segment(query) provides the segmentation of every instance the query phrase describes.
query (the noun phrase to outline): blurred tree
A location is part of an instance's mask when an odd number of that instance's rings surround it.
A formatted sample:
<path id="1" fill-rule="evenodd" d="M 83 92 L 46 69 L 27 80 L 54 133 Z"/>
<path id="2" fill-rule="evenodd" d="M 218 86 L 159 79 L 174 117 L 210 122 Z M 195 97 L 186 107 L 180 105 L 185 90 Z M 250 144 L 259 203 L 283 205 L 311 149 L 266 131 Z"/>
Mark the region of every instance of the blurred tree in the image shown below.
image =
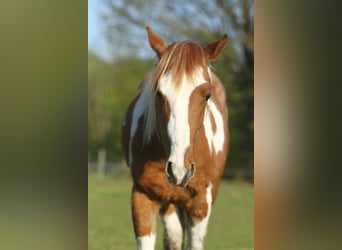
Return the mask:
<path id="1" fill-rule="evenodd" d="M 146 25 L 151 25 L 154 31 L 167 40 L 172 36 L 177 40 L 186 39 L 192 39 L 198 42 L 207 42 L 212 39 L 216 39 L 219 34 L 228 33 L 230 42 L 234 44 L 234 50 L 240 55 L 244 47 L 253 50 L 254 24 L 254 1 L 248 0 L 217 0 L 209 1 L 205 0 L 189 1 L 178 0 L 170 1 L 146 0 L 147 1 L 133 0 L 103 0 L 108 9 L 102 13 L 102 17 L 107 25 L 107 38 L 114 44 L 117 55 L 123 55 L 132 54 L 147 55 L 143 52 L 148 50 L 148 43 L 144 43 L 142 39 L 146 37 L 146 31 L 142 28 Z M 238 57 L 243 60 L 241 56 Z"/>
<path id="2" fill-rule="evenodd" d="M 148 0 L 144 1 L 136 0 L 103 0 L 107 8 L 101 15 L 106 24 L 107 28 L 106 36 L 111 43 L 115 45 L 114 57 L 115 61 L 126 61 L 122 58 L 130 58 L 128 61 L 134 57 L 145 58 L 150 58 L 155 55 L 149 47 L 146 37 L 145 25 L 149 25 L 169 43 L 178 40 L 191 39 L 204 46 L 209 42 L 218 38 L 224 33 L 228 33 L 229 40 L 228 45 L 219 61 L 215 63 L 214 69 L 220 77 L 226 88 L 230 115 L 231 147 L 226 174 L 227 177 L 237 170 L 242 170 L 253 175 L 254 113 L 254 1 L 248 0 L 227 0 L 167 1 Z M 127 84 L 132 85 L 136 87 L 139 80 L 128 79 L 125 75 L 127 72 L 121 70 L 116 79 L 127 78 Z M 124 108 L 114 111 L 120 114 L 124 112 Z M 119 108 L 114 103 L 111 107 Z M 118 132 L 111 134 L 116 137 Z M 117 84 L 123 86 L 123 82 Z M 139 75 L 141 80 L 143 75 Z M 131 63 L 128 67 L 132 67 Z"/>
<path id="3" fill-rule="evenodd" d="M 132 98 L 135 96 L 139 82 L 152 67 L 152 61 L 144 60 L 134 57 L 130 57 L 119 59 L 111 63 L 106 62 L 89 51 L 88 54 L 88 147 L 91 158 L 97 158 L 97 151 L 101 148 L 106 148 L 107 152 L 108 160 L 121 160 L 122 156 L 120 136 L 121 122 L 127 107 Z"/>
<path id="4" fill-rule="evenodd" d="M 91 152 L 95 150 L 100 147 L 104 147 L 106 136 L 111 126 L 110 115 L 110 110 L 106 104 L 104 96 L 105 96 L 106 78 L 104 72 L 106 68 L 106 64 L 99 58 L 92 53 L 88 53 L 88 147 Z"/>
<path id="5" fill-rule="evenodd" d="M 121 123 L 127 108 L 129 104 L 137 92 L 139 82 L 142 80 L 152 67 L 152 60 L 144 60 L 134 57 L 128 57 L 126 58 L 122 58 L 115 61 L 110 65 L 111 71 L 108 77 L 109 83 L 106 89 L 106 99 L 111 111 L 111 117 L 112 125 L 106 140 L 106 147 L 110 149 L 109 156 L 110 157 L 115 160 L 121 160 L 123 153 L 121 147 Z"/>

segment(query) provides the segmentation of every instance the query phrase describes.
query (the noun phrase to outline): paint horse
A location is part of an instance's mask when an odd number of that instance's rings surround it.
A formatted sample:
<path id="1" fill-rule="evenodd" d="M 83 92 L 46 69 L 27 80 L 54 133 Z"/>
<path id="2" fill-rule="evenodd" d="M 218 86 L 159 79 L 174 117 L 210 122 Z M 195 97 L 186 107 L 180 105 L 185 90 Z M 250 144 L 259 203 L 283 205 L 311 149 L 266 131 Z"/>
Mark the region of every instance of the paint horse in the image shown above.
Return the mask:
<path id="1" fill-rule="evenodd" d="M 219 57 L 227 41 L 227 35 L 216 41 L 210 43 L 204 48 L 190 41 L 176 42 L 168 45 L 147 26 L 148 39 L 151 47 L 156 53 L 158 59 L 152 71 L 140 85 L 138 94 L 129 106 L 122 124 L 122 143 L 126 160 L 131 170 L 133 184 L 131 202 L 132 216 L 138 249 L 154 249 L 156 236 L 156 219 L 160 213 L 164 224 L 164 249 L 182 249 L 185 231 L 187 234 L 187 249 L 202 249 L 212 205 L 216 198 L 229 146 L 229 136 L 227 124 L 228 117 L 224 87 L 218 78 L 210 69 L 209 64 Z"/>

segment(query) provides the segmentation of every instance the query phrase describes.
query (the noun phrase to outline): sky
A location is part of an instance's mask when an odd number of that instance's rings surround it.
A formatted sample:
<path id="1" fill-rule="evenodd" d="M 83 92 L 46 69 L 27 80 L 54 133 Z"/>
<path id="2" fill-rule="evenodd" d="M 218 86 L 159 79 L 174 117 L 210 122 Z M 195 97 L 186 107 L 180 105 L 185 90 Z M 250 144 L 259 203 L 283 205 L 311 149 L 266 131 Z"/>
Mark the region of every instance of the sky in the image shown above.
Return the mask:
<path id="1" fill-rule="evenodd" d="M 101 1 L 97 0 L 88 0 L 88 49 L 89 49 L 94 52 L 98 55 L 107 60 L 111 60 L 110 49 L 110 48 L 104 37 L 104 26 L 100 19 L 99 14 L 99 13 L 101 9 Z"/>
<path id="2" fill-rule="evenodd" d="M 100 13 L 107 12 L 104 6 L 103 1 L 99 0 L 88 0 L 88 49 L 99 56 L 107 62 L 111 62 L 115 56 L 112 45 L 106 40 L 105 35 L 105 26 L 102 20 L 101 21 Z M 142 45 L 142 49 L 140 49 L 138 55 L 144 57 L 153 58 L 154 54 L 150 49 L 146 40 Z M 121 47 L 122 52 L 124 53 L 124 47 Z M 141 30 L 144 30 L 143 26 Z"/>
<path id="3" fill-rule="evenodd" d="M 105 26 L 102 20 L 99 13 L 107 11 L 104 6 L 104 1 L 98 0 L 88 0 L 88 49 L 95 53 L 103 59 L 109 62 L 113 60 L 115 50 L 113 49 L 113 45 L 108 42 L 105 37 Z M 152 58 L 154 55 L 150 49 L 146 41 L 140 44 L 141 48 L 136 50 L 140 56 L 145 57 Z M 168 36 L 171 31 L 165 31 L 166 35 L 162 33 L 159 35 L 165 35 L 166 42 L 167 40 Z M 232 29 L 229 33 L 230 37 L 232 37 L 233 33 Z M 223 30 L 222 34 L 227 31 Z M 120 46 L 121 50 L 124 49 Z M 173 35 L 176 37 L 176 34 Z M 119 46 L 117 43 L 117 47 Z"/>

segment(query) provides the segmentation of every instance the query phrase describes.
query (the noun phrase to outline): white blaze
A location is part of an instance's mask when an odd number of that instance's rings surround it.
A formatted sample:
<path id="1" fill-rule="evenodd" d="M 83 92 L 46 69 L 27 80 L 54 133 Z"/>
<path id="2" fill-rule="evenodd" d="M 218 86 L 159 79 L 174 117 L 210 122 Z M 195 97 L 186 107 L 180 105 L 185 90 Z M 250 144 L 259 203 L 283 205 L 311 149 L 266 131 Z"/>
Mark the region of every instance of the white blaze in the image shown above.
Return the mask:
<path id="1" fill-rule="evenodd" d="M 184 165 L 184 158 L 186 151 L 190 144 L 190 130 L 188 118 L 189 103 L 191 94 L 195 88 L 206 82 L 203 75 L 202 69 L 199 69 L 196 75 L 191 78 L 193 82 L 185 76 L 182 79 L 183 83 L 175 83 L 173 79 L 168 75 L 162 76 L 159 81 L 160 90 L 167 99 L 170 107 L 170 115 L 167 127 L 169 137 L 171 141 L 171 152 L 168 160 L 173 163 L 172 167 L 173 173 L 177 178 L 178 182 L 182 180 L 186 172 Z M 175 89 L 175 85 L 179 85 L 179 89 Z"/>
<path id="2" fill-rule="evenodd" d="M 186 151 L 190 144 L 190 130 L 188 118 L 189 114 L 188 115 L 190 97 L 195 88 L 207 82 L 203 75 L 203 71 L 200 67 L 195 75 L 190 79 L 184 76 L 181 83 L 175 83 L 173 79 L 170 75 L 164 75 L 159 80 L 160 91 L 167 98 L 170 108 L 170 115 L 167 127 L 168 134 L 171 141 L 171 152 L 168 160 L 173 163 L 172 171 L 180 183 L 186 172 L 184 165 L 184 158 Z M 129 164 L 131 167 L 133 163 L 132 150 L 132 140 L 137 130 L 139 119 L 143 116 L 149 120 L 144 121 L 145 126 L 144 137 L 144 143 L 148 142 L 155 128 L 155 116 L 152 105 L 154 105 L 154 96 L 149 88 L 145 87 L 138 99 L 133 110 L 132 122 L 130 130 L 129 151 Z M 224 140 L 224 124 L 222 115 L 216 106 L 214 102 L 209 99 L 204 116 L 204 128 L 210 151 L 217 153 L 223 150 Z M 213 130 L 210 114 L 213 116 L 216 127 L 215 134 Z M 175 89 L 175 85 L 179 85 L 179 89 Z M 124 123 L 126 122 L 124 118 Z"/>

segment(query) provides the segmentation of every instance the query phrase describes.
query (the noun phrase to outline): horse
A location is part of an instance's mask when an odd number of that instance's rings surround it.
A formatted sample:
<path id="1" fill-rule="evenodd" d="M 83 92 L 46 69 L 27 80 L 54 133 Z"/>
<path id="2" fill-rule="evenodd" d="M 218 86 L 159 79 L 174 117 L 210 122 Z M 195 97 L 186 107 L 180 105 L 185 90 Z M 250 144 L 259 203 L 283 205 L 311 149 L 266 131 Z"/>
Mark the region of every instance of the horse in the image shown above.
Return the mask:
<path id="1" fill-rule="evenodd" d="M 183 249 L 187 238 L 186 249 L 202 249 L 212 206 L 216 198 L 229 148 L 228 114 L 225 91 L 222 83 L 210 67 L 210 63 L 218 59 L 228 39 L 225 33 L 220 39 L 210 43 L 204 48 L 191 41 L 180 41 L 167 45 L 161 37 L 154 33 L 150 26 L 146 26 L 149 44 L 156 54 L 156 62 L 152 70 L 139 85 L 138 92 L 128 108 L 122 122 L 121 142 L 127 164 L 130 168 L 133 181 L 131 197 L 131 210 L 136 240 L 137 249 L 154 249 L 156 237 L 156 221 L 160 213 L 164 226 L 164 249 Z"/>

